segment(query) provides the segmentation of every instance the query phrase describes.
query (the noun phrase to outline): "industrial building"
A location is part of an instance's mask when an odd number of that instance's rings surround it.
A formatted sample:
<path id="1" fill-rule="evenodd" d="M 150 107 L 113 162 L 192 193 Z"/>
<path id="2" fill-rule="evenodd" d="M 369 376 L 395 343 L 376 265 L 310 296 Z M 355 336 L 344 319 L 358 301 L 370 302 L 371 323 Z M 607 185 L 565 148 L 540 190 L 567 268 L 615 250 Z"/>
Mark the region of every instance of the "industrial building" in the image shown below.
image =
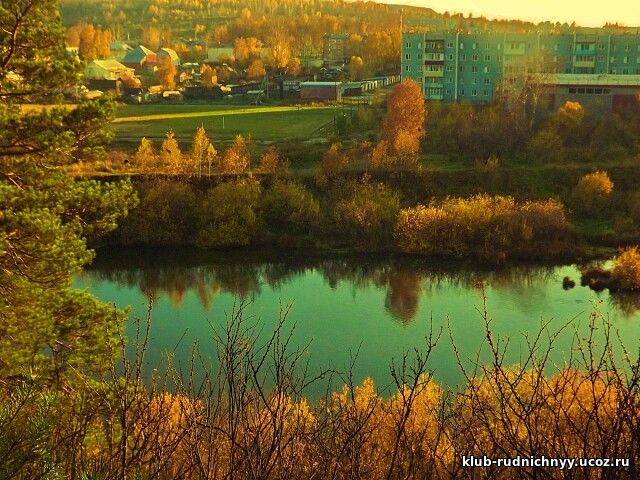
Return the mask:
<path id="1" fill-rule="evenodd" d="M 500 86 L 524 76 L 540 82 L 548 96 L 549 105 L 555 105 L 561 100 L 585 101 L 595 108 L 605 109 L 635 103 L 640 92 L 640 34 L 609 34 L 604 32 L 542 33 L 513 33 L 493 32 L 471 33 L 443 32 L 403 32 L 401 78 L 411 78 L 421 84 L 426 99 L 479 104 L 492 102 Z"/>

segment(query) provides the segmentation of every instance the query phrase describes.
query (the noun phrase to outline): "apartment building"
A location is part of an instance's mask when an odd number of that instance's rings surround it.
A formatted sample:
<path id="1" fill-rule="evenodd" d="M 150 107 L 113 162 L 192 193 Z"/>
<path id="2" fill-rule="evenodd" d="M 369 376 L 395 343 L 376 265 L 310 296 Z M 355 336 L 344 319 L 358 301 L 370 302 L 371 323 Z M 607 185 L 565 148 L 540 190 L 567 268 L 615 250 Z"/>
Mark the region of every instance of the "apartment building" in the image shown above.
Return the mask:
<path id="1" fill-rule="evenodd" d="M 533 73 L 553 97 L 570 98 L 589 95 L 602 95 L 601 99 L 587 103 L 606 106 L 616 103 L 612 97 L 617 94 L 618 82 L 622 88 L 620 94 L 633 95 L 640 92 L 640 58 L 640 34 L 572 33 L 521 33 L 485 32 L 481 33 L 439 32 L 415 33 L 406 31 L 403 35 L 401 70 L 403 79 L 410 78 L 421 83 L 426 99 L 453 102 L 488 103 L 493 99 L 499 86 L 505 82 Z M 598 78 L 602 79 L 603 87 L 598 86 Z M 625 100 L 617 99 L 618 104 Z"/>

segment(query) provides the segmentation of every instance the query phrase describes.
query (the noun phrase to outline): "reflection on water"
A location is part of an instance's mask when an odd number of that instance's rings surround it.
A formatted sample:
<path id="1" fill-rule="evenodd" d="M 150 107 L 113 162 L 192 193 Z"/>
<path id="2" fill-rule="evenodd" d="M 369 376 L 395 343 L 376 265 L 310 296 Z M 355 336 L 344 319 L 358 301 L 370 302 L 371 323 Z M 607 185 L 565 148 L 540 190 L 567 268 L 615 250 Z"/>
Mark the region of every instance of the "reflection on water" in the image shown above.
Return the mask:
<path id="1" fill-rule="evenodd" d="M 175 307 L 181 307 L 187 294 L 194 292 L 204 310 L 210 310 L 216 297 L 225 292 L 241 299 L 255 299 L 265 287 L 276 290 L 311 272 L 318 272 L 329 287 L 335 289 L 341 284 L 347 284 L 355 291 L 373 287 L 386 290 L 384 308 L 394 319 L 407 324 L 416 318 L 422 297 L 433 297 L 442 286 L 472 290 L 484 286 L 510 291 L 514 298 L 522 299 L 521 310 L 526 311 L 527 305 L 544 302 L 545 289 L 536 288 L 555 280 L 556 267 L 547 265 L 522 265 L 496 270 L 471 268 L 459 263 L 433 263 L 420 258 L 355 256 L 320 258 L 285 257 L 275 254 L 252 258 L 245 253 L 212 253 L 185 251 L 175 254 L 164 251 L 125 252 L 101 255 L 91 269 L 81 275 L 81 279 L 108 282 L 138 288 L 148 299 L 166 295 Z M 640 306 L 640 302 L 634 297 L 616 300 L 626 314 L 633 314 Z"/>
<path id="2" fill-rule="evenodd" d="M 472 362 L 486 337 L 478 311 L 484 291 L 496 335 L 510 337 L 511 351 L 506 361 L 518 363 L 524 347 L 523 336 L 537 331 L 544 320 L 554 331 L 571 319 L 579 335 L 586 335 L 590 316 L 595 304 L 620 332 L 631 352 L 638 348 L 640 333 L 640 298 L 636 295 L 609 295 L 605 292 L 597 293 L 580 286 L 564 291 L 561 280 L 566 276 L 579 281 L 580 274 L 577 266 L 521 265 L 498 269 L 479 268 L 457 263 L 438 262 L 416 257 L 335 256 L 331 257 L 239 252 L 214 253 L 190 250 L 160 251 L 100 252 L 94 265 L 75 281 L 78 287 L 87 287 L 103 300 L 114 302 L 121 307 L 132 305 L 132 316 L 143 317 L 149 298 L 155 298 L 148 361 L 150 370 L 162 364 L 165 352 L 173 352 L 178 361 L 189 362 L 191 345 L 199 344 L 213 364 L 217 360 L 211 340 L 211 327 L 220 327 L 238 299 L 251 301 L 250 311 L 265 333 L 275 326 L 281 304 L 292 304 L 291 321 L 296 324 L 293 345 L 311 345 L 308 359 L 311 367 L 342 367 L 349 363 L 350 352 L 360 352 L 354 375 L 356 381 L 370 375 L 379 383 L 389 382 L 388 363 L 406 350 L 421 346 L 431 318 L 435 327 L 448 330 L 434 352 L 432 366 L 439 381 L 450 386 L 462 380 L 449 338 L 453 338 L 467 362 Z M 552 360 L 557 366 L 566 361 L 574 347 L 571 332 L 558 338 Z M 184 348 L 176 349 L 179 340 Z"/>

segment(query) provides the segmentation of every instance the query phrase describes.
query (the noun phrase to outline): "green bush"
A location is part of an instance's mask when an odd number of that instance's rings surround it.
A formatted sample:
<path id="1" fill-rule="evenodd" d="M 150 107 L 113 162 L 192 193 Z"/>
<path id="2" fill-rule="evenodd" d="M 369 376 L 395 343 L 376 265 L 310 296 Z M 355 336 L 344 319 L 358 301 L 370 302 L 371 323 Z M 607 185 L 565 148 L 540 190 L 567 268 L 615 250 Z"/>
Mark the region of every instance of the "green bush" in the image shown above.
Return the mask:
<path id="1" fill-rule="evenodd" d="M 275 234 L 311 234 L 319 224 L 321 216 L 319 203 L 304 186 L 294 181 L 277 180 L 263 195 L 261 201 L 261 211 L 266 224 L 270 231 Z"/>
<path id="2" fill-rule="evenodd" d="M 175 180 L 159 180 L 142 184 L 137 187 L 140 203 L 121 223 L 119 233 L 121 240 L 124 244 L 141 244 L 159 246 L 193 244 L 195 236 L 197 219 L 196 210 L 196 196 L 192 187 L 188 184 L 179 182 Z"/>
<path id="3" fill-rule="evenodd" d="M 216 247 L 244 246 L 249 244 L 257 235 L 260 226 L 258 211 L 261 188 L 260 184 L 252 179 L 242 179 L 222 183 L 210 189 L 207 193 L 199 212 L 199 231 L 197 237 L 197 242 L 199 246 Z"/>

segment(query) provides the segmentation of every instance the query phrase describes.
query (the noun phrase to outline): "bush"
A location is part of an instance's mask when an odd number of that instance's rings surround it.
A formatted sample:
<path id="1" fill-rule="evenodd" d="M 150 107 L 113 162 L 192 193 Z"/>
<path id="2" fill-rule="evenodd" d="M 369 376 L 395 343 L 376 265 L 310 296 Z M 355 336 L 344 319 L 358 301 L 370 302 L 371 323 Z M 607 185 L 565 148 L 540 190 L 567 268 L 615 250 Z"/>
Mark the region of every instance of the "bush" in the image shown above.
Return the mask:
<path id="1" fill-rule="evenodd" d="M 565 151 L 562 139 L 556 132 L 540 131 L 529 141 L 528 148 L 529 155 L 536 161 L 543 163 L 560 163 L 564 159 Z"/>
<path id="2" fill-rule="evenodd" d="M 260 184 L 256 180 L 246 179 L 222 183 L 210 189 L 207 193 L 199 214 L 200 230 L 197 237 L 197 243 L 202 246 L 224 247 L 249 245 L 256 236 L 259 228 L 259 217 L 257 211 L 261 190 Z"/>
<path id="3" fill-rule="evenodd" d="M 473 255 L 488 260 L 504 260 L 507 256 L 548 257 L 563 254 L 569 248 L 573 230 L 567 218 L 564 206 L 556 200 L 517 202 L 511 197 L 480 194 L 467 199 L 459 198 L 449 198 L 441 202 L 433 202 L 427 206 L 421 205 L 401 211 L 395 231 L 395 235 L 399 246 L 403 251 L 461 258 Z"/>
<path id="4" fill-rule="evenodd" d="M 124 244 L 143 244 L 153 246 L 159 246 L 192 244 L 194 240 L 197 222 L 196 209 L 196 197 L 192 187 L 188 184 L 172 180 L 158 180 L 149 183 L 145 183 L 138 186 L 139 204 L 121 223 L 119 233 L 121 240 Z"/>
<path id="5" fill-rule="evenodd" d="M 629 291 L 633 291 L 640 290 L 640 252 L 636 246 L 621 250 L 620 254 L 613 259 L 614 266 L 612 272 L 612 276 L 617 285 L 620 290 Z"/>
<path id="6" fill-rule="evenodd" d="M 309 234 L 318 226 L 321 217 L 319 204 L 305 187 L 293 181 L 277 181 L 263 194 L 261 205 L 264 220 L 273 233 Z"/>
<path id="7" fill-rule="evenodd" d="M 580 213 L 587 214 L 595 214 L 601 212 L 607 207 L 614 185 L 605 171 L 596 171 L 582 177 L 572 191 L 571 196 L 572 203 L 575 210 Z"/>
<path id="8" fill-rule="evenodd" d="M 350 240 L 360 245 L 373 246 L 379 246 L 391 243 L 393 236 L 393 231 L 400 209 L 400 198 L 398 194 L 390 189 L 382 183 L 378 184 L 369 183 L 368 178 L 355 185 L 346 198 L 337 201 L 334 211 L 334 216 L 340 231 Z"/>

